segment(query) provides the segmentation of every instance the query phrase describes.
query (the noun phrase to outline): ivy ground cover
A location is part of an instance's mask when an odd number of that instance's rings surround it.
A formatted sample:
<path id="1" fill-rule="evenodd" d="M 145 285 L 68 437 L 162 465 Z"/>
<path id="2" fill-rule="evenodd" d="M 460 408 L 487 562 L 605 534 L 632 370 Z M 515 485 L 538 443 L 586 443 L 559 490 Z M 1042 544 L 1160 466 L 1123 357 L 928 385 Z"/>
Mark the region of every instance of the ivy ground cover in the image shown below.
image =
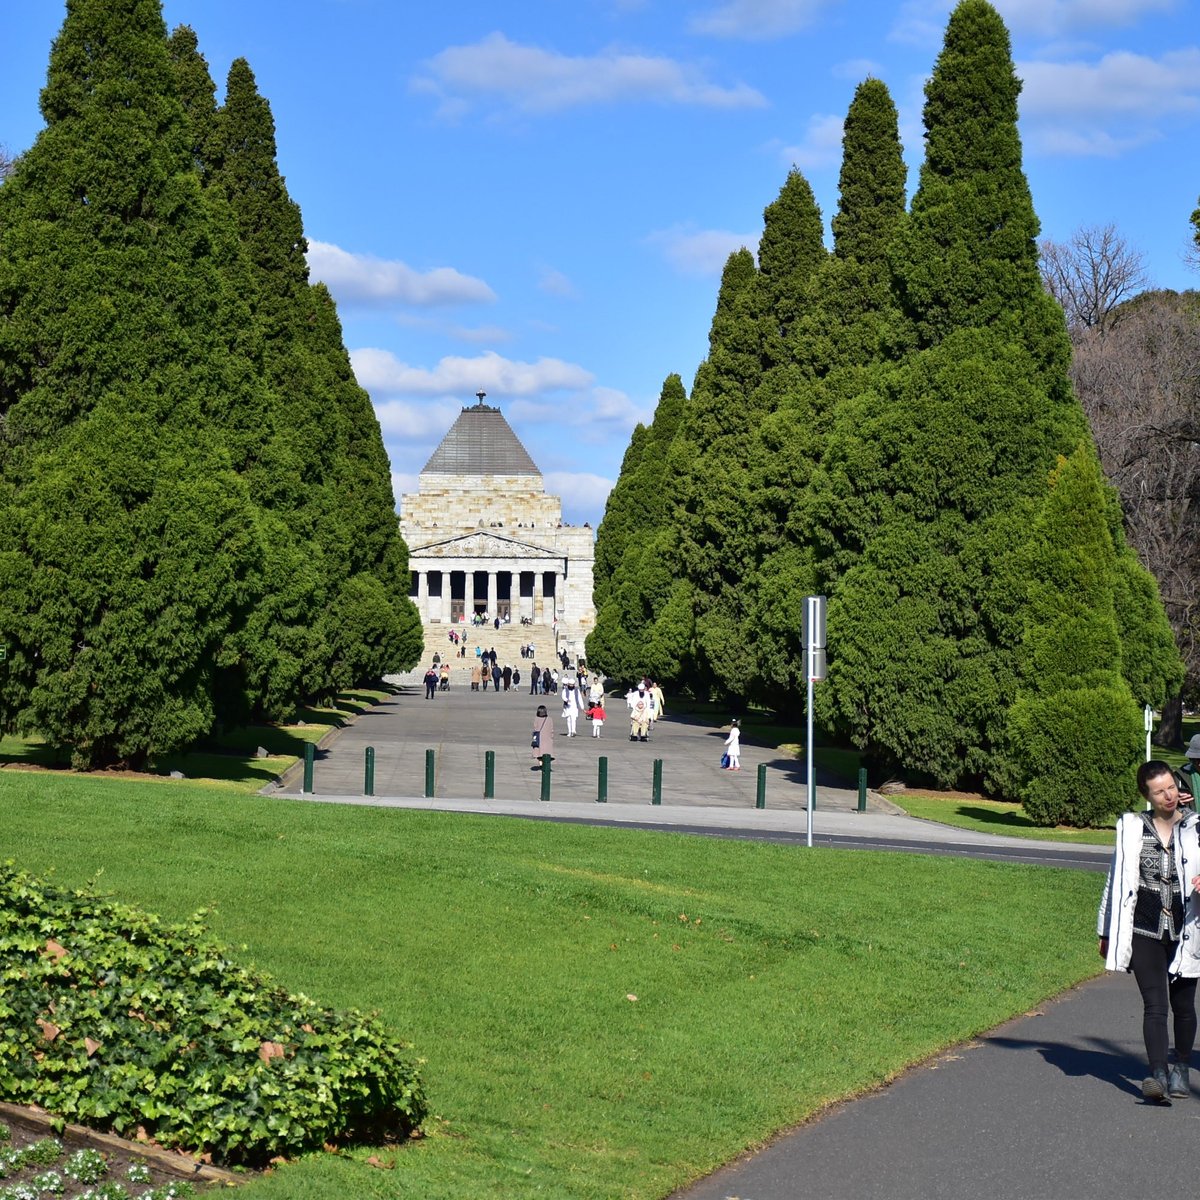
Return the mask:
<path id="1" fill-rule="evenodd" d="M 212 903 L 211 930 L 289 987 L 338 1007 L 378 1009 L 388 1026 L 415 1044 L 430 1105 L 425 1137 L 403 1145 L 310 1155 L 238 1191 L 251 1200 L 347 1200 L 404 1195 L 461 1200 L 483 1196 L 653 1200 L 845 1095 L 870 1087 L 930 1053 L 979 1032 L 1094 973 L 1094 874 L 901 854 L 820 850 L 495 818 L 307 804 L 204 789 L 6 772 L 0 775 L 2 856 L 73 887 L 102 871 L 101 887 L 174 920 Z"/>

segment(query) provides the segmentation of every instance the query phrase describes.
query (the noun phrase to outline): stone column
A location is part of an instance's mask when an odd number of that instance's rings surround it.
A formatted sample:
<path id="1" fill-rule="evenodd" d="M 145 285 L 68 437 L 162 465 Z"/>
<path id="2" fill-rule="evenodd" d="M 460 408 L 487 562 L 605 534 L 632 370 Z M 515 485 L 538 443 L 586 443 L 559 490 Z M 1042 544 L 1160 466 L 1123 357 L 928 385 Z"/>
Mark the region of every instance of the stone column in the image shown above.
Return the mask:
<path id="1" fill-rule="evenodd" d="M 475 584 L 474 571 L 468 566 L 464 573 L 464 607 L 468 625 L 474 616 L 474 604 L 475 600 L 474 589 Z"/>
<path id="2" fill-rule="evenodd" d="M 533 613 L 533 619 L 536 624 L 542 624 L 544 617 L 544 573 L 540 570 L 534 570 L 532 599 Z"/>
<path id="3" fill-rule="evenodd" d="M 423 570 L 417 570 L 417 597 L 416 604 L 421 619 L 424 623 L 429 620 L 428 605 L 428 579 L 427 572 Z"/>
<path id="4" fill-rule="evenodd" d="M 452 594 L 452 571 L 448 568 L 443 571 L 442 578 L 442 590 L 441 597 L 442 619 L 445 624 L 452 624 L 451 598 Z"/>
<path id="5" fill-rule="evenodd" d="M 561 620 L 565 615 L 565 576 L 564 572 L 555 570 L 555 585 L 554 612 L 555 616 Z"/>
<path id="6" fill-rule="evenodd" d="M 487 576 L 487 610 L 490 620 L 496 616 L 497 596 L 497 572 L 494 570 L 489 570 Z"/>

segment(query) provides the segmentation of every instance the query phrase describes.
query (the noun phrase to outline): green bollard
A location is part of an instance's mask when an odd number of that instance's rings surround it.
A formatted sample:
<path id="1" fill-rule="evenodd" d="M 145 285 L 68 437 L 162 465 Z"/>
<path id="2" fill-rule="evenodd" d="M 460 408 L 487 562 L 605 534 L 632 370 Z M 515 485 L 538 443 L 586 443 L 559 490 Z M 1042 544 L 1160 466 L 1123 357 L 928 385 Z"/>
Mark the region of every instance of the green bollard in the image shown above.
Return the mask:
<path id="1" fill-rule="evenodd" d="M 544 801 L 549 801 L 551 797 L 551 756 L 547 753 L 541 756 L 542 765 L 541 786 L 540 800 Z"/>
<path id="2" fill-rule="evenodd" d="M 661 805 L 662 779 L 662 772 L 663 760 L 659 759 L 654 759 L 653 766 L 652 805 Z"/>
<path id="3" fill-rule="evenodd" d="M 858 772 L 858 798 L 857 811 L 861 813 L 865 813 L 867 809 L 867 770 L 861 767 Z"/>
<path id="4" fill-rule="evenodd" d="M 311 742 L 304 745 L 304 761 L 302 791 L 305 794 L 313 794 L 313 780 L 315 748 Z"/>
<path id="5" fill-rule="evenodd" d="M 607 786 L 608 760 L 606 756 L 600 756 L 598 760 L 598 780 L 597 803 L 607 803 Z"/>
<path id="6" fill-rule="evenodd" d="M 766 764 L 759 764 L 757 770 L 757 788 L 755 805 L 756 809 L 765 809 L 766 785 Z"/>
<path id="7" fill-rule="evenodd" d="M 428 748 L 425 754 L 425 798 L 434 798 L 435 794 L 435 753 L 434 749 Z"/>
<path id="8" fill-rule="evenodd" d="M 373 796 L 374 790 L 375 752 L 374 747 L 368 746 L 365 751 L 364 782 L 364 796 Z"/>
<path id="9" fill-rule="evenodd" d="M 494 799 L 495 755 L 494 751 L 485 751 L 484 799 Z"/>

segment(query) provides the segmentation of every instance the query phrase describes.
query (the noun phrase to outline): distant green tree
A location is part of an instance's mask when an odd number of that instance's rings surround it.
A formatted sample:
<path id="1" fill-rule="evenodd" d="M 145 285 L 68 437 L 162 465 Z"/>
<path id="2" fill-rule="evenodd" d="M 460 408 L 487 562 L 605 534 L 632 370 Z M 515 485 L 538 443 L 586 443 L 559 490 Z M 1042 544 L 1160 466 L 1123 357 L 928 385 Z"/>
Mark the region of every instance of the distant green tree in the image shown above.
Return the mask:
<path id="1" fill-rule="evenodd" d="M 896 358 L 912 343 L 909 327 L 893 295 L 889 250 L 905 214 L 905 171 L 899 137 L 897 112 L 884 83 L 869 79 L 858 87 L 845 121 L 838 213 L 833 217 L 834 254 L 820 257 L 808 285 L 808 303 L 791 325 L 787 340 L 787 362 L 769 372 L 762 386 L 777 393 L 756 432 L 749 504 L 759 510 L 756 546 L 744 589 L 750 613 L 747 641 L 760 698 L 781 709 L 795 711 L 803 693 L 799 614 L 804 596 L 817 589 L 814 548 L 825 532 L 815 524 L 811 483 L 824 451 L 830 420 L 841 400 L 863 392 L 880 363 Z"/>
<path id="2" fill-rule="evenodd" d="M 588 661 L 614 678 L 633 679 L 650 670 L 653 658 L 655 675 L 675 678 L 675 655 L 658 649 L 651 655 L 648 648 L 660 641 L 656 629 L 675 581 L 674 567 L 677 557 L 672 551 L 663 556 L 660 539 L 674 507 L 676 483 L 670 463 L 671 446 L 686 415 L 687 398 L 680 376 L 672 373 L 664 382 L 651 426 L 636 428 L 598 533 L 596 554 L 599 568 L 596 590 L 597 623 L 587 641 Z"/>
<path id="3" fill-rule="evenodd" d="M 258 593 L 262 554 L 255 511 L 232 472 L 219 414 L 253 392 L 237 353 L 238 297 L 230 295 L 214 251 L 224 237 L 204 202 L 157 0 L 73 0 L 53 49 L 41 102 L 46 125 L 0 193 L 0 408 L 6 434 L 0 445 L 0 560 L 11 650 L 3 694 L 5 727 L 39 730 L 83 766 L 141 762 L 155 754 L 181 748 L 212 727 L 212 674 L 230 655 Z"/>
<path id="4" fill-rule="evenodd" d="M 649 428 L 639 422 L 635 427 L 623 457 L 618 477 L 606 501 L 604 514 L 597 530 L 593 576 L 593 600 L 598 611 L 608 598 L 612 578 L 618 568 L 629 540 L 629 535 L 637 520 L 630 495 L 638 468 L 644 456 L 649 436 Z"/>

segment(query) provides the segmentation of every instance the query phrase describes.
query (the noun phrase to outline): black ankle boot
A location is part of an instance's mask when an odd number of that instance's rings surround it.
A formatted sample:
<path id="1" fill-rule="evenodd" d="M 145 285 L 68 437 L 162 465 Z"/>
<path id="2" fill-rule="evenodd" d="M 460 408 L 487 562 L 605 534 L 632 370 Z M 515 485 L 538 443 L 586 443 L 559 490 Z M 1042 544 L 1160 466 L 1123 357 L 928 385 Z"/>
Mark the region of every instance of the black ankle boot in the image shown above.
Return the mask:
<path id="1" fill-rule="evenodd" d="M 1143 1097 L 1148 1100 L 1169 1103 L 1167 1072 L 1161 1068 L 1157 1068 L 1142 1081 L 1141 1088 Z"/>
<path id="2" fill-rule="evenodd" d="M 1168 1081 L 1168 1096 L 1175 1098 L 1186 1098 L 1190 1097 L 1189 1066 L 1184 1064 L 1174 1064 L 1170 1069 Z"/>

